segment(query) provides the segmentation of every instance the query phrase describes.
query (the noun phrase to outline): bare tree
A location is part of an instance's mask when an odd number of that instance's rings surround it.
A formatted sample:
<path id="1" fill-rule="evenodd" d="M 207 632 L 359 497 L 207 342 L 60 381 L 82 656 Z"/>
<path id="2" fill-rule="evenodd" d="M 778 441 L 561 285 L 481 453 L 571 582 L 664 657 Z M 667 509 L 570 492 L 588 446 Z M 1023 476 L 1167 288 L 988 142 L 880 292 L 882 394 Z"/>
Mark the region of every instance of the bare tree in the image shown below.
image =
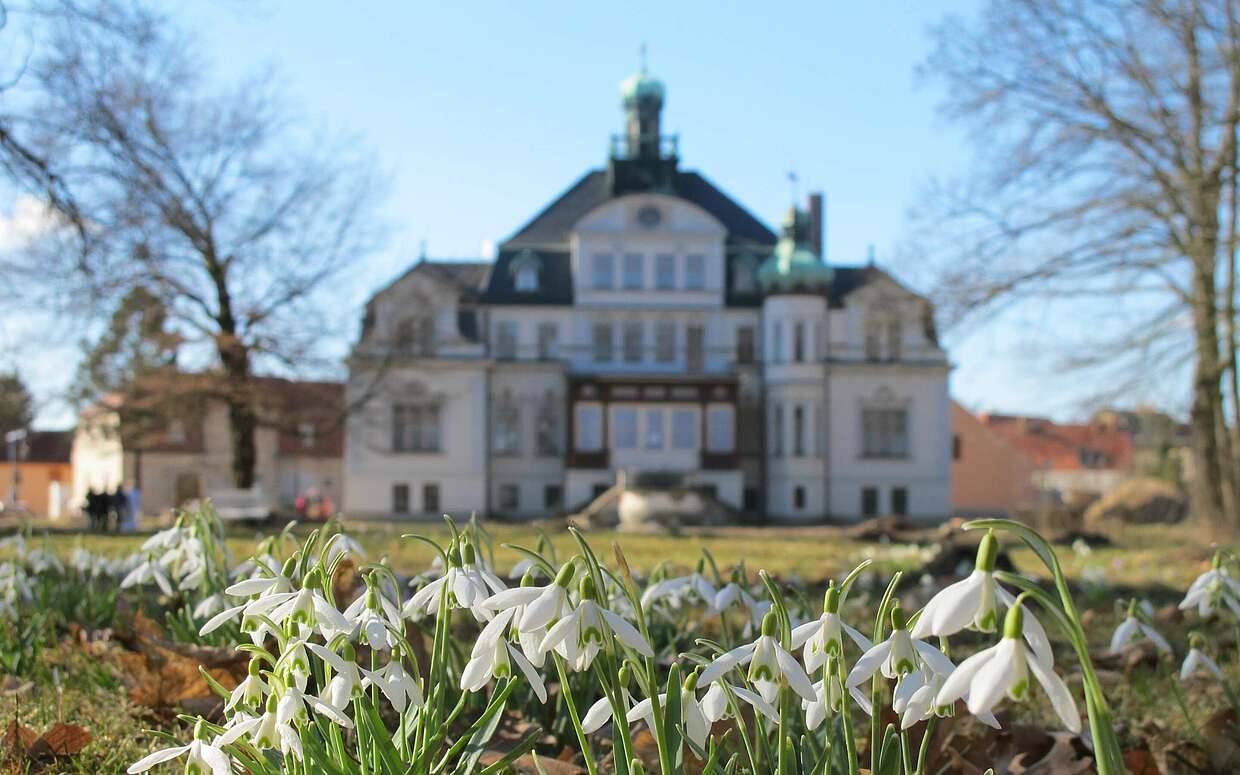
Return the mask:
<path id="1" fill-rule="evenodd" d="M 1235 179 L 1237 130 L 1240 119 L 1240 23 L 1232 0 L 993 0 L 972 24 L 949 18 L 934 31 L 937 46 L 924 69 L 947 84 L 944 112 L 972 128 L 979 162 L 968 179 L 933 190 L 920 216 L 937 230 L 945 298 L 965 314 L 1036 296 L 1145 314 L 1112 339 L 1110 354 L 1138 354 L 1165 369 L 1182 362 L 1191 368 L 1195 513 L 1216 523 L 1236 514 L 1237 473 L 1222 384 L 1235 365 L 1235 341 L 1226 317 L 1234 314 L 1234 284 L 1225 272 L 1235 240 L 1222 232 L 1229 183 Z"/>
<path id="2" fill-rule="evenodd" d="M 64 291 L 84 300 L 116 297 L 140 284 L 156 295 L 188 349 L 204 345 L 218 365 L 216 392 L 228 405 L 235 485 L 249 488 L 254 482 L 259 383 L 252 378 L 257 369 L 296 370 L 318 355 L 325 324 L 337 304 L 331 293 L 348 279 L 348 271 L 373 250 L 379 235 L 372 212 L 378 187 L 371 166 L 351 142 L 334 140 L 306 129 L 282 106 L 271 74 L 262 73 L 236 85 L 220 87 L 209 79 L 209 64 L 195 53 L 195 41 L 169 21 L 129 5 L 131 35 L 106 34 L 74 15 L 52 17 L 46 29 L 51 42 L 26 73 L 38 95 L 23 123 L 22 147 L 32 148 L 66 192 L 84 227 L 72 250 L 37 252 L 40 269 Z"/>

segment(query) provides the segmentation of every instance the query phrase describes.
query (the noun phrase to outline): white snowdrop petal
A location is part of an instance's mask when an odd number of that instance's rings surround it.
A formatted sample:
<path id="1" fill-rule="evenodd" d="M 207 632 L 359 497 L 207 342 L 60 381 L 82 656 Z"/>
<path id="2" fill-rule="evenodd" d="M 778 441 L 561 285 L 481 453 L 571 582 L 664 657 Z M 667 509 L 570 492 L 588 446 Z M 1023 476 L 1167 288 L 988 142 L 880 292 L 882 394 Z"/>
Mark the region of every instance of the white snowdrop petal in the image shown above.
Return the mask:
<path id="1" fill-rule="evenodd" d="M 990 658 L 975 674 L 969 686 L 967 706 L 970 712 L 975 715 L 991 710 L 1002 698 L 1011 685 L 1016 658 L 1016 649 L 1018 645 L 1015 640 L 1005 638 L 995 649 Z"/>
<path id="2" fill-rule="evenodd" d="M 891 639 L 873 646 L 859 658 L 845 680 L 846 686 L 855 686 L 871 677 L 882 665 L 886 660 L 892 648 Z"/>
<path id="3" fill-rule="evenodd" d="M 1046 692 L 1057 714 L 1070 732 L 1079 733 L 1082 727 L 1080 715 L 1072 695 L 1065 683 L 1050 666 L 1042 664 L 1037 658 L 1027 660 L 1031 672 Z"/>
<path id="4" fill-rule="evenodd" d="M 605 609 L 600 609 L 601 614 L 616 635 L 623 643 L 644 656 L 654 658 L 653 648 L 633 625 L 623 618 Z"/>
<path id="5" fill-rule="evenodd" d="M 612 717 L 612 709 L 608 699 L 604 696 L 590 707 L 581 721 L 582 730 L 588 734 L 595 732 Z"/>
<path id="6" fill-rule="evenodd" d="M 792 655 L 785 651 L 780 646 L 774 645 L 775 656 L 780 669 L 791 688 L 803 698 L 812 702 L 817 699 L 812 683 L 801 666 Z"/>
<path id="7" fill-rule="evenodd" d="M 971 681 L 977 672 L 989 662 L 998 646 L 994 646 L 972 655 L 960 664 L 946 679 L 935 700 L 935 705 L 951 705 L 968 692 Z"/>
<path id="8" fill-rule="evenodd" d="M 699 684 L 711 683 L 719 679 L 732 669 L 744 663 L 752 654 L 756 644 L 751 643 L 736 648 L 721 655 L 701 672 L 698 680 Z"/>

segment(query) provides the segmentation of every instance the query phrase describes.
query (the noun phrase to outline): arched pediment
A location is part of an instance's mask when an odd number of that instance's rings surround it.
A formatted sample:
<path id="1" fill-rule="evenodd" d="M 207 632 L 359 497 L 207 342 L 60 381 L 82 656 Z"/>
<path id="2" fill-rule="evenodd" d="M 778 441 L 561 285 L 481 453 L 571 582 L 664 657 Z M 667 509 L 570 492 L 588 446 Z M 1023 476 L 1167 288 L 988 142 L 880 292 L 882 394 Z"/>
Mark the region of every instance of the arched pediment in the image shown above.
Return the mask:
<path id="1" fill-rule="evenodd" d="M 687 200 L 667 194 L 642 193 L 629 195 L 609 200 L 585 214 L 576 224 L 573 231 L 578 234 L 617 233 L 662 235 L 683 234 L 723 238 L 727 234 L 724 225 L 703 208 Z"/>

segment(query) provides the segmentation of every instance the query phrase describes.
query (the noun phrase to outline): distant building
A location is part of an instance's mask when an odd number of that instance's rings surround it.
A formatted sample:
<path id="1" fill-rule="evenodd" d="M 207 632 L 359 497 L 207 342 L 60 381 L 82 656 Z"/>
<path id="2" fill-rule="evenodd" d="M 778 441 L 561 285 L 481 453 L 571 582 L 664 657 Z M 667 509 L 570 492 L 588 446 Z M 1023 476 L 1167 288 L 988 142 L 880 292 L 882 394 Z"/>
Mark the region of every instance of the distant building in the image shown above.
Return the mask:
<path id="1" fill-rule="evenodd" d="M 808 212 L 792 209 L 778 234 L 702 174 L 680 168 L 677 138 L 659 132 L 665 87 L 643 71 L 621 84 L 627 131 L 614 139 L 606 167 L 588 171 L 501 245 L 494 262 L 421 261 L 369 300 L 360 338 L 350 356 L 348 421 L 346 511 L 359 515 L 495 514 L 524 519 L 579 509 L 626 474 L 701 490 L 753 518 L 802 523 L 896 513 L 927 521 L 944 519 L 951 507 L 950 417 L 947 393 L 948 362 L 935 334 L 930 304 L 876 265 L 829 266 L 822 257 L 822 199 L 811 196 Z"/>
<path id="2" fill-rule="evenodd" d="M 17 506 L 28 510 L 35 515 L 58 518 L 65 513 L 71 503 L 71 451 L 73 430 L 61 431 L 29 431 L 24 440 L 16 444 L 16 460 L 13 455 L 14 445 L 0 443 L 0 500 L 7 504 L 12 503 L 15 491 Z"/>
<path id="3" fill-rule="evenodd" d="M 1134 473 L 1135 447 L 1132 434 L 1126 430 L 1098 423 L 1057 423 L 1045 418 L 982 413 L 979 417 L 984 426 L 1022 452 L 1034 467 L 1032 481 L 1039 491 L 1065 498 L 1078 495 L 1102 495 Z"/>
<path id="4" fill-rule="evenodd" d="M 222 400 L 209 398 L 155 423 L 135 438 L 120 431 L 121 414 L 115 404 L 92 407 L 83 413 L 73 440 L 73 501 L 80 508 L 89 489 L 113 491 L 118 484 L 140 488 L 142 511 L 147 514 L 159 514 L 210 493 L 233 488 L 230 430 L 227 407 Z M 295 381 L 273 378 L 257 378 L 254 382 L 258 396 L 260 423 L 256 436 L 256 481 L 272 511 L 289 511 L 299 495 L 315 494 L 329 497 L 337 506 L 343 501 L 343 387 L 340 383 Z M 127 449 L 121 438 L 131 438 Z"/>
<path id="5" fill-rule="evenodd" d="M 954 514 L 971 517 L 1009 516 L 1036 506 L 1039 490 L 1035 484 L 1036 466 L 1024 450 L 987 426 L 984 421 L 953 401 L 951 407 L 952 419 L 952 509 Z"/>

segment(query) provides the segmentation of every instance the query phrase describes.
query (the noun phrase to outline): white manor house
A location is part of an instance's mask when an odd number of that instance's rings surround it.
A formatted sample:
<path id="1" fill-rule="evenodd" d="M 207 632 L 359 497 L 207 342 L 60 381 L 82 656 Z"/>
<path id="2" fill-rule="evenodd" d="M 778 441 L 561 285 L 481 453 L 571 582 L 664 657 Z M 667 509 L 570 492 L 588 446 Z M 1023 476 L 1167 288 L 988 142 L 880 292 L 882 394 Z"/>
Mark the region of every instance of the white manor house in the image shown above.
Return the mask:
<path id="1" fill-rule="evenodd" d="M 951 439 L 947 357 L 936 340 L 930 304 L 874 265 L 832 266 L 822 260 L 822 198 L 813 194 L 807 212 L 790 211 L 778 235 L 700 173 L 679 168 L 676 137 L 659 133 L 665 87 L 643 71 L 621 84 L 627 131 L 614 138 L 606 168 L 590 170 L 503 243 L 494 262 L 420 261 L 369 301 L 360 338 L 349 358 L 350 417 L 346 445 L 344 511 L 358 515 L 467 516 L 472 512 L 521 519 L 577 511 L 620 481 L 649 481 L 710 494 L 754 522 L 811 523 L 898 513 L 929 522 L 950 513 Z"/>

